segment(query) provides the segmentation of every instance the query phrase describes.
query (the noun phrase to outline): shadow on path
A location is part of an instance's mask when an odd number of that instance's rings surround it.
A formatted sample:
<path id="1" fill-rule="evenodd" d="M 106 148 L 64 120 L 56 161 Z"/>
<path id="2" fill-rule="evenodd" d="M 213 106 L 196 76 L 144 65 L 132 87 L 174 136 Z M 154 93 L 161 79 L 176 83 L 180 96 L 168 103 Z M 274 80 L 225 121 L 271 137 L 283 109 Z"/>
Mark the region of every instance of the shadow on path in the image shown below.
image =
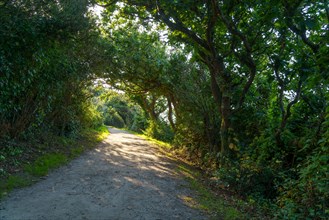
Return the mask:
<path id="1" fill-rule="evenodd" d="M 19 219 L 98 219 L 184 219 L 207 219 L 206 214 L 187 206 L 182 198 L 187 197 L 192 197 L 193 193 L 186 187 L 187 183 L 176 173 L 176 162 L 163 156 L 157 155 L 157 150 L 145 140 L 121 130 L 110 128 L 111 135 L 95 149 L 83 155 L 66 166 L 59 169 L 50 174 L 46 179 L 28 188 L 15 191 L 0 204 L 0 219 L 6 220 Z"/>

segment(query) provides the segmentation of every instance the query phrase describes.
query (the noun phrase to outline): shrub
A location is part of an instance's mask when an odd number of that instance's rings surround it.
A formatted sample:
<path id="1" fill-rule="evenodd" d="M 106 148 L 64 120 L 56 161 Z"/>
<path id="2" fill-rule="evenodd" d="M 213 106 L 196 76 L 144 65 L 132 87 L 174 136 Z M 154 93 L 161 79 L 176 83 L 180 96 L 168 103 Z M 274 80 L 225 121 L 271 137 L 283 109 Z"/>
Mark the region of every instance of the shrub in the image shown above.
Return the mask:
<path id="1" fill-rule="evenodd" d="M 113 112 L 107 116 L 104 123 L 107 125 L 112 126 L 119 128 L 124 128 L 125 126 L 124 119 L 123 121 L 122 117 L 115 111 Z"/>
<path id="2" fill-rule="evenodd" d="M 280 210 L 277 214 L 279 218 L 286 219 L 329 219 L 329 171 L 328 167 L 329 161 L 329 149 L 328 147 L 329 141 L 321 142 L 320 146 L 315 153 L 308 157 L 298 172 L 299 177 L 296 179 L 286 177 L 286 179 L 280 189 L 280 195 L 278 198 L 278 203 Z"/>
<path id="3" fill-rule="evenodd" d="M 140 114 L 135 114 L 133 118 L 132 123 L 129 129 L 136 132 L 141 132 L 147 128 L 147 124 L 148 124 L 147 120 L 144 115 Z"/>
<path id="4" fill-rule="evenodd" d="M 146 129 L 144 133 L 148 136 L 158 140 L 166 142 L 170 142 L 173 141 L 174 137 L 174 134 L 169 125 L 162 121 L 156 121 L 158 122 L 150 121 L 148 128 Z"/>
<path id="5" fill-rule="evenodd" d="M 244 158 L 239 161 L 233 162 L 228 162 L 221 166 L 216 173 L 217 176 L 222 183 L 227 186 L 231 187 L 236 190 L 239 194 L 247 197 L 251 196 L 259 200 L 272 199 L 276 197 L 275 180 L 276 176 L 273 170 L 269 167 L 264 166 L 260 166 L 247 158 Z"/>

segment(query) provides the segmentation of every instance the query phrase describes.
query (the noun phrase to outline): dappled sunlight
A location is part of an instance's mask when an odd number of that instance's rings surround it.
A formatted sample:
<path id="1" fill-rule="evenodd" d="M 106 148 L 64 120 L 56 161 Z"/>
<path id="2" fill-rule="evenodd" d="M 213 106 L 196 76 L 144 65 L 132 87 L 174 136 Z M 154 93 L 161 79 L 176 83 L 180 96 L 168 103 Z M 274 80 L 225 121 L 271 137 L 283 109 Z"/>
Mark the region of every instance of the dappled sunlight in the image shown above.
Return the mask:
<path id="1" fill-rule="evenodd" d="M 134 135 L 135 136 L 131 135 L 126 135 L 122 136 L 122 137 L 127 140 L 140 141 L 145 141 L 143 139 L 139 137 Z"/>
<path id="2" fill-rule="evenodd" d="M 152 165 L 150 166 L 139 166 L 138 168 L 141 170 L 149 170 L 157 172 L 157 176 L 161 177 L 171 175 L 177 175 L 177 173 L 172 170 L 169 169 L 163 166 L 160 166 Z"/>
<path id="3" fill-rule="evenodd" d="M 151 202 L 153 205 L 161 204 L 161 200 L 170 198 L 170 200 L 176 201 L 172 209 L 177 206 L 177 202 L 184 206 L 195 208 L 194 199 L 190 196 L 188 192 L 177 194 L 176 191 L 186 191 L 185 183 L 175 183 L 181 178 L 175 164 L 176 162 L 171 159 L 158 154 L 157 150 L 153 145 L 142 139 L 129 134 L 125 131 L 116 130 L 111 130 L 111 134 L 105 142 L 98 148 L 92 152 L 98 159 L 95 163 L 102 161 L 104 167 L 99 171 L 103 176 L 104 169 L 109 168 L 105 172 L 110 173 L 111 178 L 107 182 L 113 188 L 121 191 L 130 190 L 136 191 L 134 195 L 130 196 L 130 208 L 143 206 L 143 203 Z M 173 205 L 168 201 L 165 206 L 169 207 Z M 125 192 L 119 193 L 111 196 L 115 197 Z M 93 166 L 89 162 L 88 166 Z"/>
<path id="4" fill-rule="evenodd" d="M 163 160 L 163 156 L 158 154 L 157 150 L 155 149 L 153 145 L 144 140 L 140 138 L 134 138 L 135 136 L 126 134 L 126 131 L 122 131 L 122 134 L 119 130 L 112 133 L 109 137 L 105 142 L 107 147 L 101 147 L 95 150 L 94 154 L 96 154 L 100 159 L 105 161 L 113 165 L 120 167 L 133 167 L 141 171 L 150 171 L 155 172 L 157 176 L 161 177 L 168 176 L 173 176 L 173 177 L 178 175 L 175 169 L 168 168 L 168 163 L 172 161 L 168 158 L 164 158 L 167 162 Z M 131 141 L 127 140 L 128 136 Z"/>
<path id="5" fill-rule="evenodd" d="M 125 176 L 124 179 L 135 186 L 140 187 L 144 187 L 144 188 L 146 187 L 152 190 L 158 191 L 160 193 L 158 194 L 162 194 L 158 186 L 148 183 L 150 182 L 144 181 L 142 181 L 138 179 L 129 177 L 130 176 Z"/>
<path id="6" fill-rule="evenodd" d="M 193 197 L 185 195 L 178 195 L 178 198 L 182 200 L 184 204 L 192 208 L 196 208 L 200 206 L 198 203 Z"/>
<path id="7" fill-rule="evenodd" d="M 22 192 L 12 197 L 14 206 L 10 208 L 24 214 L 28 219 L 32 219 L 33 213 L 29 210 L 38 210 L 42 213 L 47 213 L 47 217 L 54 219 L 63 219 L 81 217 L 81 219 L 104 219 L 104 215 L 108 219 L 206 219 L 203 213 L 197 210 L 191 209 L 193 202 L 192 193 L 181 176 L 177 174 L 177 163 L 169 158 L 156 156 L 157 150 L 153 145 L 141 139 L 136 142 L 125 139 L 128 133 L 115 129 L 111 129 L 111 135 L 95 149 L 83 155 L 58 171 L 51 174 L 42 182 L 29 189 L 27 193 Z M 71 212 L 72 216 L 66 214 Z"/>

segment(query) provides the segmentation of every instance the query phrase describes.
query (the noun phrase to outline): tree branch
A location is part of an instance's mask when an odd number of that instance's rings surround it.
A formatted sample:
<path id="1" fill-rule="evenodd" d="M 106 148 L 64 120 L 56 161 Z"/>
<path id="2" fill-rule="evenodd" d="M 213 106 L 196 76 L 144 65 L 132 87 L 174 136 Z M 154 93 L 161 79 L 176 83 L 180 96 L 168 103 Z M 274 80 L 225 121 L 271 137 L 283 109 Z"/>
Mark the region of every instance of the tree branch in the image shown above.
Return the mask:
<path id="1" fill-rule="evenodd" d="M 211 2 L 208 0 L 207 3 L 208 8 L 207 11 L 208 15 L 208 19 L 206 31 L 206 35 L 207 41 L 209 48 L 213 54 L 216 54 L 215 48 L 213 46 L 214 32 L 214 28 L 216 24 L 217 16 L 215 8 L 216 8 L 216 2 L 213 0 L 211 0 Z"/>
<path id="2" fill-rule="evenodd" d="M 298 85 L 296 93 L 296 95 L 292 101 L 288 103 L 288 104 L 286 112 L 285 120 L 285 122 L 287 118 L 290 117 L 291 113 L 291 107 L 298 102 L 299 99 L 301 94 L 302 86 L 302 79 L 299 79 Z"/>
<path id="3" fill-rule="evenodd" d="M 195 33 L 189 29 L 185 27 L 183 23 L 176 17 L 172 17 L 168 16 L 162 8 L 157 4 L 156 8 L 157 12 L 158 13 L 154 16 L 158 19 L 159 19 L 165 23 L 171 30 L 175 31 L 179 31 L 187 35 L 188 36 L 196 43 L 204 49 L 208 50 L 209 51 L 210 49 L 207 43 L 202 39 Z M 172 18 L 173 20 L 173 21 L 171 20 Z"/>
<path id="4" fill-rule="evenodd" d="M 316 54 L 317 53 L 319 49 L 319 45 L 316 44 L 309 40 L 309 39 L 306 35 L 306 30 L 304 29 L 299 29 L 293 22 L 293 16 L 295 13 L 298 7 L 301 3 L 303 1 L 299 0 L 295 5 L 291 5 L 286 1 L 284 1 L 284 8 L 286 16 L 285 20 L 287 25 L 291 31 L 295 33 L 296 35 L 300 36 L 302 40 L 306 45 L 310 47 L 314 54 Z"/>
<path id="5" fill-rule="evenodd" d="M 279 75 L 279 67 L 277 63 L 279 61 L 275 60 L 274 67 L 274 71 L 275 75 L 280 87 L 279 94 L 279 107 L 280 107 L 282 122 L 285 117 L 286 112 L 284 108 L 283 97 L 284 90 L 285 86 L 283 81 Z"/>
<path id="6" fill-rule="evenodd" d="M 255 78 L 256 74 L 256 65 L 252 57 L 252 48 L 246 36 L 238 29 L 236 25 L 232 20 L 227 18 L 219 7 L 217 6 L 216 10 L 224 24 L 230 32 L 233 35 L 240 39 L 245 49 L 246 53 L 247 54 L 241 55 L 240 55 L 236 52 L 234 52 L 234 48 L 232 48 L 235 55 L 238 59 L 248 67 L 249 71 L 249 77 L 246 83 L 240 96 L 240 98 L 236 109 L 239 109 L 242 105 L 245 99 L 245 97 L 251 86 Z"/>

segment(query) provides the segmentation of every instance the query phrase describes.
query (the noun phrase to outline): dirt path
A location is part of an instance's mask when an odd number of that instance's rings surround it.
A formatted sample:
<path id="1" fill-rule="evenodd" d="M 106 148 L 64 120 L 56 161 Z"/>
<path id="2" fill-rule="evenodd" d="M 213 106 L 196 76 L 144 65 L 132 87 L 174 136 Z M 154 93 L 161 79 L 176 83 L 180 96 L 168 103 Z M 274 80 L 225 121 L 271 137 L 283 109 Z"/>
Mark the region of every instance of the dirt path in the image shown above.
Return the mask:
<path id="1" fill-rule="evenodd" d="M 157 155 L 157 150 L 144 140 L 136 136 L 117 129 L 110 129 L 111 135 L 95 149 L 85 154 L 63 167 L 53 172 L 44 180 L 39 182 L 31 187 L 15 191 L 0 203 L 0 220 L 6 220 L 31 219 L 35 220 L 42 219 L 68 219 L 109 220 L 120 219 L 124 220 L 135 219 L 169 220 L 174 219 L 207 219 L 205 214 L 184 204 L 183 197 L 194 195 L 186 186 L 188 184 L 175 172 L 177 164 L 170 159 Z"/>

